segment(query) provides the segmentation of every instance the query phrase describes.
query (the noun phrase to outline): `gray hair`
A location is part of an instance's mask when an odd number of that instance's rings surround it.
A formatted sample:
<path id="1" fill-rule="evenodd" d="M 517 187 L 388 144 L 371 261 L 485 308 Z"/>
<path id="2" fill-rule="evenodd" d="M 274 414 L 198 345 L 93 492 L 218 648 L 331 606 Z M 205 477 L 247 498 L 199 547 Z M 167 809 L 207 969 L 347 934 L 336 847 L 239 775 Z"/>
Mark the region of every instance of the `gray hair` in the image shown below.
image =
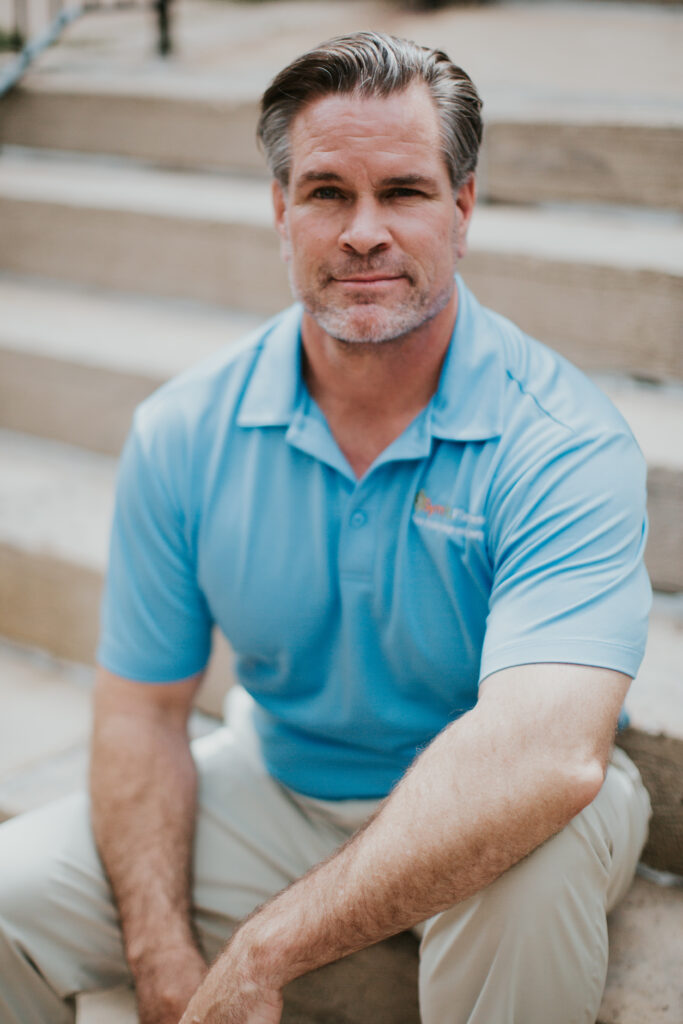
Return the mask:
<path id="1" fill-rule="evenodd" d="M 482 135 L 481 100 L 469 76 L 442 52 L 418 45 L 410 41 L 375 32 L 359 32 L 331 40 L 297 58 L 276 76 L 263 95 L 257 133 L 272 175 L 285 189 L 289 183 L 290 163 L 289 131 L 294 118 L 309 103 L 330 94 L 351 94 L 380 97 L 403 91 L 415 81 L 423 81 L 428 87 L 439 116 L 443 155 L 453 188 L 458 189 L 475 170 Z"/>

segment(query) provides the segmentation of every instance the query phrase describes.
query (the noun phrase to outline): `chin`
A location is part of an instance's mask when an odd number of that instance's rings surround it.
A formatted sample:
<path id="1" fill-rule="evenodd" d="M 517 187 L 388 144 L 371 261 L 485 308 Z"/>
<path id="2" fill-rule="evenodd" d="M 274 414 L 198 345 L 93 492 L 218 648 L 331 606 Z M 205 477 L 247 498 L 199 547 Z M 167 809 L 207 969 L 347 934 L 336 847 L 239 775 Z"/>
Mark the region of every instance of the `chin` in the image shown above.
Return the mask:
<path id="1" fill-rule="evenodd" d="M 366 306 L 361 309 L 338 311 L 315 309 L 307 310 L 327 334 L 339 341 L 350 344 L 383 344 L 398 340 L 418 327 L 428 319 L 423 315 L 417 316 L 413 310 L 411 316 L 398 310 L 390 311 L 375 308 L 371 309 Z"/>
<path id="2" fill-rule="evenodd" d="M 330 337 L 349 345 L 358 344 L 379 345 L 398 341 L 415 331 L 431 320 L 444 309 L 453 293 L 454 282 L 450 279 L 447 287 L 435 297 L 425 292 L 413 295 L 412 300 L 396 303 L 390 306 L 371 302 L 344 306 L 321 302 L 319 294 L 305 294 L 295 291 L 307 312 Z"/>

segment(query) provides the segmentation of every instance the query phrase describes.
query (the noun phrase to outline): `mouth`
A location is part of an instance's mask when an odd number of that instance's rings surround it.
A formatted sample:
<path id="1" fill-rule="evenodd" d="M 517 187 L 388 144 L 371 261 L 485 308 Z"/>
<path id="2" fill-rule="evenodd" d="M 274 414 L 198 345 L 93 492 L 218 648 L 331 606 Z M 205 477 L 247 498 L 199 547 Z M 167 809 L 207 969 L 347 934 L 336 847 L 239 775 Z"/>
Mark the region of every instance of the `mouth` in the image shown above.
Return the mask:
<path id="1" fill-rule="evenodd" d="M 369 275 L 357 275 L 346 277 L 334 277 L 333 279 L 337 284 L 356 286 L 375 286 L 394 282 L 403 279 L 405 275 L 399 274 L 386 274 L 376 273 Z"/>

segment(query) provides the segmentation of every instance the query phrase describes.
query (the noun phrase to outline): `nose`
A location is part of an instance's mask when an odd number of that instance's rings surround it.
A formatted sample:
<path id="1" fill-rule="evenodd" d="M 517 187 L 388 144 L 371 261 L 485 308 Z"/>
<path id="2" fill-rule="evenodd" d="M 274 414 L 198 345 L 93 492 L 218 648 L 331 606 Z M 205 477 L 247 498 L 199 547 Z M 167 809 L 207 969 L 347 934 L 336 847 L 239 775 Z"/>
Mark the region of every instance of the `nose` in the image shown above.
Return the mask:
<path id="1" fill-rule="evenodd" d="M 385 221 L 385 212 L 378 201 L 370 198 L 356 201 L 348 213 L 348 218 L 339 237 L 339 245 L 345 251 L 367 256 L 372 252 L 385 250 L 391 243 L 391 236 Z"/>

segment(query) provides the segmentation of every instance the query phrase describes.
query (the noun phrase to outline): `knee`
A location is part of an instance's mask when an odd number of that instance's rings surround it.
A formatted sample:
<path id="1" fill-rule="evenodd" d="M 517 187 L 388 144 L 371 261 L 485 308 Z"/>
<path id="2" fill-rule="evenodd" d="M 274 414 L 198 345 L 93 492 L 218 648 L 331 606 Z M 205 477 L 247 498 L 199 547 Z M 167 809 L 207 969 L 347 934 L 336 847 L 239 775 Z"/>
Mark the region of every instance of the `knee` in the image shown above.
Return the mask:
<path id="1" fill-rule="evenodd" d="M 69 861 L 68 846 L 73 837 L 74 820 L 87 813 L 85 797 L 74 797 L 49 807 L 14 818 L 0 825 L 0 927 L 4 930 L 24 929 L 45 919 L 46 911 L 59 900 L 58 892 L 60 887 L 68 887 Z"/>
<path id="2" fill-rule="evenodd" d="M 431 919 L 425 926 L 421 944 L 420 993 L 423 1021 L 476 1023 L 487 1020 L 550 1024 L 554 1019 L 588 1021 L 601 996 L 607 964 L 607 938 L 605 904 L 608 875 L 608 851 L 571 824 L 475 896 Z"/>

